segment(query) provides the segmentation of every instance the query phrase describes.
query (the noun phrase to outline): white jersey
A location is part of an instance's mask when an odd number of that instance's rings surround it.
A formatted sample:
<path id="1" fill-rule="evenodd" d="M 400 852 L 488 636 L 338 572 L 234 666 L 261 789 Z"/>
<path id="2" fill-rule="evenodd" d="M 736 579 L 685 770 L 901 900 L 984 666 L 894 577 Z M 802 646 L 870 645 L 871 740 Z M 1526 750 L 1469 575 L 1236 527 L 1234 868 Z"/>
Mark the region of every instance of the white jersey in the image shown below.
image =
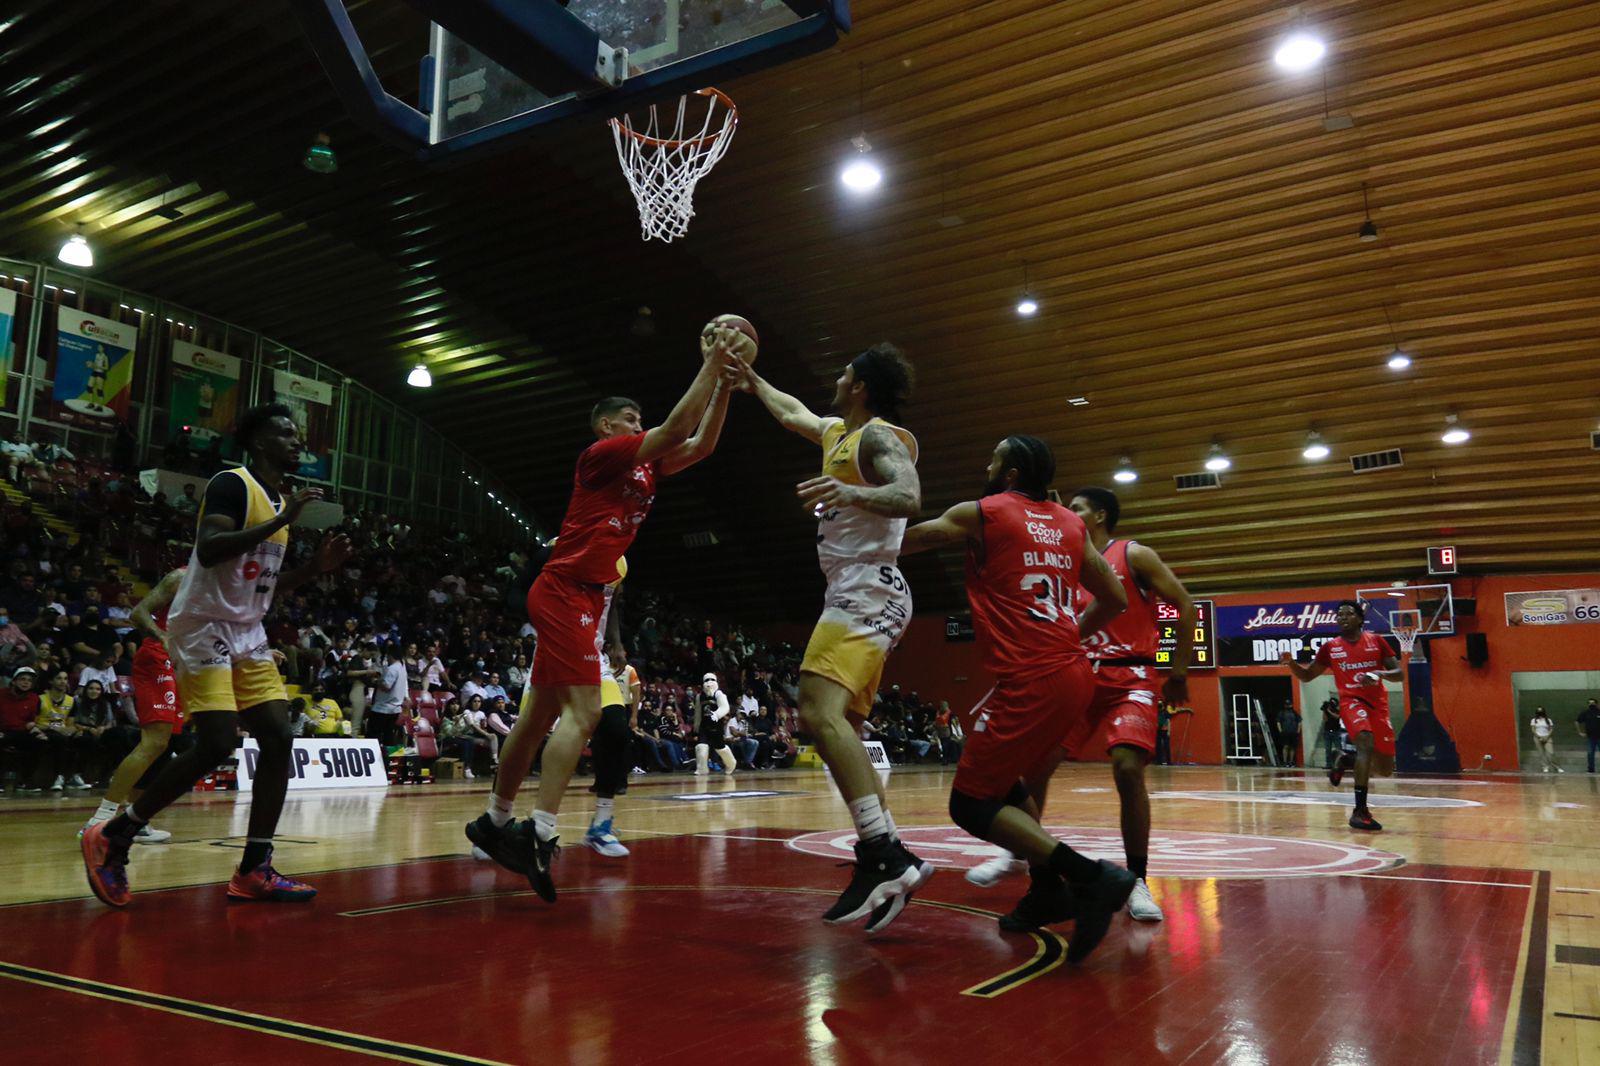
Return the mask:
<path id="1" fill-rule="evenodd" d="M 863 563 L 896 563 L 907 524 L 906 518 L 890 518 L 852 507 L 818 511 L 817 550 L 822 571 L 831 577 L 845 565 Z M 824 420 L 822 432 L 823 473 L 849 485 L 866 486 L 871 484 L 860 467 L 859 453 L 862 434 L 866 427 L 874 424 L 886 426 L 904 442 L 914 465 L 919 454 L 915 437 L 908 431 L 876 417 L 854 431 L 848 431 L 842 419 Z"/>
<path id="2" fill-rule="evenodd" d="M 194 626 L 207 621 L 224 621 L 241 625 L 260 624 L 269 610 L 290 537 L 287 526 L 257 544 L 250 551 L 207 568 L 200 563 L 197 547 L 191 549 L 190 559 L 168 615 L 171 623 L 179 627 Z M 243 466 L 222 471 L 211 480 L 236 475 L 245 487 L 244 530 L 269 521 L 283 512 L 284 500 L 273 501 L 266 488 Z M 207 516 L 203 502 L 196 519 L 198 525 Z"/>
<path id="3" fill-rule="evenodd" d="M 605 649 L 605 638 L 608 620 L 615 594 L 627 574 L 627 563 L 625 557 L 620 557 L 617 563 L 618 579 L 604 587 L 602 610 L 596 627 L 595 644 L 599 657 L 601 678 L 602 682 L 606 681 L 617 682 L 615 672 Z"/>

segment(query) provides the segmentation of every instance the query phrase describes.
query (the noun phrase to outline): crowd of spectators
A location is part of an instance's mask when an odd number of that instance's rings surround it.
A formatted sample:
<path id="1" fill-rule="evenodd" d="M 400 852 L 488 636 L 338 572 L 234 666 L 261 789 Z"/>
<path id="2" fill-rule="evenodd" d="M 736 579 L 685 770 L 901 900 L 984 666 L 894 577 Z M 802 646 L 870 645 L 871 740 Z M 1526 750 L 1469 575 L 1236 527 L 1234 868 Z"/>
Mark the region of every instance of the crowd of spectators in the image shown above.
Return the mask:
<path id="1" fill-rule="evenodd" d="M 417 731 L 435 736 L 441 754 L 459 757 L 467 773 L 494 769 L 500 745 L 514 726 L 536 640 L 525 611 L 525 594 L 537 564 L 529 545 L 492 541 L 460 530 L 420 529 L 405 519 L 371 511 L 347 512 L 339 526 L 357 548 L 343 568 L 280 598 L 266 625 L 285 678 L 303 691 L 291 704 L 295 731 L 303 736 L 372 736 L 395 748 L 411 744 Z M 57 444 L 31 445 L 17 438 L 2 445 L 6 477 L 31 498 L 0 498 L 0 716 L 4 729 L 0 768 L 24 792 L 93 786 L 138 742 L 138 724 L 128 679 L 138 639 L 130 620 L 132 590 L 107 547 L 162 545 L 166 550 L 129 561 L 149 582 L 185 558 L 201 493 L 192 485 L 176 500 L 145 496 L 127 474 L 79 460 Z M 671 595 L 627 587 L 620 598 L 628 660 L 643 681 L 632 724 L 634 772 L 677 772 L 693 767 L 698 694 L 703 675 L 714 672 L 733 706 L 725 737 L 741 768 L 760 769 L 791 766 L 803 740 L 797 707 L 799 651 L 706 618 Z M 960 755 L 961 729 L 946 705 L 935 707 L 895 687 L 881 692 L 863 734 L 882 742 L 892 762 L 954 762 Z M 296 536 L 286 566 L 294 566 L 315 546 L 317 536 Z M 66 520 L 76 537 L 45 522 L 45 510 Z"/>

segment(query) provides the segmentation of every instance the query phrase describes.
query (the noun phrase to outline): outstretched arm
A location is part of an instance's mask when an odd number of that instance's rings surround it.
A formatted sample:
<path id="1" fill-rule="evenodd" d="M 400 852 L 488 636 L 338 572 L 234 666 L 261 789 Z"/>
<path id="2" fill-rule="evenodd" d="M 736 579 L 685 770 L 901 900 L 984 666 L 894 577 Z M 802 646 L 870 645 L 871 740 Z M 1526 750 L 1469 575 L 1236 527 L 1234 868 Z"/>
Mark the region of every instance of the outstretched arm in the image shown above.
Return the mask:
<path id="1" fill-rule="evenodd" d="M 1165 602 L 1177 608 L 1179 615 L 1176 627 L 1176 637 L 1170 660 L 1170 669 L 1162 687 L 1163 698 L 1171 705 L 1181 705 L 1188 702 L 1186 675 L 1191 662 L 1196 615 L 1194 602 L 1181 582 L 1154 550 L 1142 545 L 1135 545 L 1128 550 L 1128 562 L 1137 579 Z"/>
<path id="2" fill-rule="evenodd" d="M 798 399 L 773 387 L 746 365 L 742 365 L 738 386 L 741 390 L 753 393 L 783 427 L 815 443 L 821 443 L 824 420 L 812 412 Z"/>
<path id="3" fill-rule="evenodd" d="M 706 348 L 701 368 L 687 390 L 662 423 L 646 432 L 636 456 L 636 462 L 640 463 L 663 458 L 687 442 L 704 415 L 719 377 L 725 374 L 731 379 L 739 369 L 739 360 L 732 353 L 735 331 L 718 329 L 716 340 Z"/>
<path id="4" fill-rule="evenodd" d="M 661 473 L 669 476 L 680 472 L 708 457 L 716 448 L 725 419 L 732 390 L 719 378 L 714 384 L 711 400 L 703 414 L 694 436 L 664 457 L 661 464 Z"/>
<path id="5" fill-rule="evenodd" d="M 863 433 L 859 452 L 861 465 L 870 470 L 878 480 L 878 484 L 867 486 L 848 485 L 830 476 L 820 476 L 800 483 L 796 493 L 807 508 L 832 508 L 849 506 L 887 517 L 915 517 L 921 510 L 920 481 L 908 450 L 897 434 L 882 424 L 872 424 Z"/>
<path id="6" fill-rule="evenodd" d="M 1281 657 L 1280 663 L 1288 668 L 1293 676 L 1303 682 L 1308 682 L 1326 672 L 1327 668 L 1322 662 L 1314 661 L 1308 666 L 1298 663 L 1291 654 L 1286 652 Z"/>
<path id="7" fill-rule="evenodd" d="M 981 512 L 977 502 L 970 501 L 954 505 L 939 517 L 913 526 L 906 531 L 900 551 L 902 556 L 928 550 L 941 548 L 977 538 L 981 533 L 982 525 Z"/>

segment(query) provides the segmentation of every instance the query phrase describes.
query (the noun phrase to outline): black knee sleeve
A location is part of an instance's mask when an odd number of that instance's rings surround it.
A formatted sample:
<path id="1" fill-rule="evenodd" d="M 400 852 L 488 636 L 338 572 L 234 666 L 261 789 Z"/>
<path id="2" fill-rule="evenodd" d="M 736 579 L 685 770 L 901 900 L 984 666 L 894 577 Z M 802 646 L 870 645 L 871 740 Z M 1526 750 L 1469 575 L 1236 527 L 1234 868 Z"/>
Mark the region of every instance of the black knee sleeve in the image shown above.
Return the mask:
<path id="1" fill-rule="evenodd" d="M 626 781 L 628 770 L 627 761 L 630 734 L 628 710 L 621 706 L 603 708 L 600 721 L 590 741 L 590 747 L 594 760 L 597 794 L 606 797 L 615 795 L 616 790 Z"/>
<path id="2" fill-rule="evenodd" d="M 981 799 L 969 795 L 957 789 L 952 789 L 949 804 L 949 813 L 955 824 L 976 838 L 986 840 L 994 819 L 1007 803 L 993 798 Z"/>

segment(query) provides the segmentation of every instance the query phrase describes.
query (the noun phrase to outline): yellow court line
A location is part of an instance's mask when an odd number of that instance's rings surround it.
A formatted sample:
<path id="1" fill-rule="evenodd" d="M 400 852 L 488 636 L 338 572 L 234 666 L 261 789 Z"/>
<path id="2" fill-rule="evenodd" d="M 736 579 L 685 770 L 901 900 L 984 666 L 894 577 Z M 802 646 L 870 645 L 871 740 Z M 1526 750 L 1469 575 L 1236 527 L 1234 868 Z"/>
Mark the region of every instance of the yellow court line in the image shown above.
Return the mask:
<path id="1" fill-rule="evenodd" d="M 83 978 L 8 962 L 0 962 L 0 977 L 53 989 L 247 1030 L 394 1061 L 431 1066 L 512 1066 L 499 1060 L 489 1060 L 250 1012 Z"/>
<path id="2" fill-rule="evenodd" d="M 1529 950 L 1537 897 L 1537 892 L 1529 892 L 1518 953 L 1518 959 L 1507 1009 L 1498 1062 L 1500 1066 L 1512 1066 L 1514 1056 L 1516 1035 L 1520 1018 L 1522 994 L 1529 960 Z"/>

